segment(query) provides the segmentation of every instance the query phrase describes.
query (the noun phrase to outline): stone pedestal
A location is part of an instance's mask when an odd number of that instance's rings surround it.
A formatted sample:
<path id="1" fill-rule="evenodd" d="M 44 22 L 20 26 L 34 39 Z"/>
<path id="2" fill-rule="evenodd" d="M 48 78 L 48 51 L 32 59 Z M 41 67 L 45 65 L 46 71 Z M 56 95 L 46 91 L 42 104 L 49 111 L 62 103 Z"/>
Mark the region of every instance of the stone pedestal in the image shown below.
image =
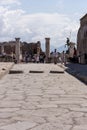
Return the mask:
<path id="1" fill-rule="evenodd" d="M 70 44 L 69 49 L 69 57 L 73 58 L 74 54 L 74 51 L 75 43 L 71 42 L 68 44 Z"/>
<path id="2" fill-rule="evenodd" d="M 50 38 L 45 38 L 45 47 L 46 59 L 46 63 L 50 62 L 49 61 L 50 55 Z"/>
<path id="3" fill-rule="evenodd" d="M 16 57 L 17 63 L 20 63 L 20 38 L 15 38 L 16 42 L 16 51 L 15 54 L 16 52 Z"/>

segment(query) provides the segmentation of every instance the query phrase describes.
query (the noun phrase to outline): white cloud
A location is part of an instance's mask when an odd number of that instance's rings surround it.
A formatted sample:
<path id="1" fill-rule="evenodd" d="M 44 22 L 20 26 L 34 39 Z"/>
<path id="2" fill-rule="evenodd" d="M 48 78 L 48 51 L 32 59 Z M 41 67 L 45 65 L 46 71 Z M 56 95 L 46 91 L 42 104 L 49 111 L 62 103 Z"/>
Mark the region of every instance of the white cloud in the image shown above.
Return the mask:
<path id="1" fill-rule="evenodd" d="M 15 4 L 20 5 L 20 4 L 19 0 L 0 0 L 0 5 L 6 5 Z"/>
<path id="2" fill-rule="evenodd" d="M 45 37 L 50 37 L 51 39 L 51 45 L 57 47 L 64 44 L 66 40 L 66 37 L 68 37 L 71 31 L 72 36 L 71 39 L 74 40 L 75 40 L 78 28 L 78 23 L 76 23 L 76 21 L 71 19 L 69 16 L 56 13 L 51 14 L 49 13 L 43 13 L 31 14 L 27 14 L 22 10 L 21 9 L 15 10 L 10 10 L 7 8 L 0 7 L 0 40 L 1 42 L 4 38 L 4 41 L 8 39 L 8 40 L 13 39 L 16 37 L 20 37 L 23 41 L 27 41 L 29 42 L 33 41 L 35 42 L 39 40 L 43 43 L 45 42 Z"/>

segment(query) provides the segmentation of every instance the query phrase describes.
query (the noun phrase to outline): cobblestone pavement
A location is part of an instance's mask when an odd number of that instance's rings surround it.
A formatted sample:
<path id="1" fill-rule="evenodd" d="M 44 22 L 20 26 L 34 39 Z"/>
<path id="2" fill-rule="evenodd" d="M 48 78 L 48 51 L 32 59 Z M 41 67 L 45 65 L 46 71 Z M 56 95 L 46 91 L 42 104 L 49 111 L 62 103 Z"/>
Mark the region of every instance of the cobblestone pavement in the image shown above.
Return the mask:
<path id="1" fill-rule="evenodd" d="M 22 70 L 25 72 L 21 74 L 8 74 L 1 79 L 0 82 L 0 130 L 87 130 L 87 86 L 78 80 L 74 77 L 65 72 L 63 75 L 63 73 L 55 74 L 49 73 L 50 70 L 62 70 L 57 65 L 45 64 L 21 64 L 17 65 L 14 65 L 13 69 L 16 70 Z M 29 73 L 29 70 L 44 70 L 44 73 Z"/>

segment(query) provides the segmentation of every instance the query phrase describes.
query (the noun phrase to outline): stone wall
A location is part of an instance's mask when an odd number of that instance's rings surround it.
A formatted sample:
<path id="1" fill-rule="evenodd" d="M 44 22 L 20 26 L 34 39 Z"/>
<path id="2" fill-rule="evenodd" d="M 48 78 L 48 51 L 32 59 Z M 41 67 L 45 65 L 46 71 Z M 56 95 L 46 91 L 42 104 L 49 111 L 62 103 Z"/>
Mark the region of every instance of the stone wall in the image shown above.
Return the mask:
<path id="1" fill-rule="evenodd" d="M 41 45 L 40 41 L 36 42 L 37 43 L 33 43 L 21 42 L 20 40 L 20 48 L 19 46 L 20 50 L 19 51 L 17 45 L 16 47 L 17 41 L 10 41 L 8 42 L 1 42 L 0 45 L 0 55 L 5 54 L 9 56 L 13 56 L 11 55 L 16 54 L 17 51 L 17 49 L 21 56 L 22 53 L 22 57 L 26 55 L 25 54 L 26 52 L 31 55 L 33 56 L 33 55 L 38 53 L 38 54 L 42 53 Z M 5 61 L 6 60 L 1 58 L 0 62 L 1 61 Z"/>

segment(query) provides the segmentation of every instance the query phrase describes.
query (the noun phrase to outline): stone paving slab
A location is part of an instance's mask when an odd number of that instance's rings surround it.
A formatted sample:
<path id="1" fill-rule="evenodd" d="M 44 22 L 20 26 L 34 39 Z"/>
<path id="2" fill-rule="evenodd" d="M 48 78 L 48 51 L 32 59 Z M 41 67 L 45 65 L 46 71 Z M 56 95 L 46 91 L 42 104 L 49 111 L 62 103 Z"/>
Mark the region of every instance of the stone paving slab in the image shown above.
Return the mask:
<path id="1" fill-rule="evenodd" d="M 25 73 L 19 75 L 19 74 L 12 75 L 8 74 L 1 79 L 0 82 L 0 130 L 87 130 L 87 85 L 84 84 L 74 77 L 65 72 L 64 74 L 50 74 L 49 71 L 52 67 L 52 69 L 56 69 L 57 65 L 45 64 L 15 64 L 12 69 L 23 70 L 24 72 Z M 36 74 L 29 73 L 29 70 L 33 70 L 31 69 L 35 70 L 39 69 L 40 70 L 44 70 L 45 73 L 39 74 L 40 73 Z M 58 67 L 58 70 L 62 68 Z"/>
<path id="2" fill-rule="evenodd" d="M 13 67 L 14 63 L 10 62 L 0 62 L 0 79 L 6 74 L 10 71 L 9 70 Z"/>

